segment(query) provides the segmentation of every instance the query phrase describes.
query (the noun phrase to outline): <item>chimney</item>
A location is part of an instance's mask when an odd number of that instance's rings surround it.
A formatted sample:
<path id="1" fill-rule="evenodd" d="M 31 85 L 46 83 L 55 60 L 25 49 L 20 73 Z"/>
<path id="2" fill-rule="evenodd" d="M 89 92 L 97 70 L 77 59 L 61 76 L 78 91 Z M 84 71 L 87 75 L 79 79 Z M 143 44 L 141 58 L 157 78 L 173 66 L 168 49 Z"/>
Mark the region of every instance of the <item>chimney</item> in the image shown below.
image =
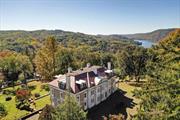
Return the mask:
<path id="1" fill-rule="evenodd" d="M 87 63 L 86 67 L 88 68 L 92 65 L 90 63 Z"/>
<path id="2" fill-rule="evenodd" d="M 66 75 L 66 89 L 70 91 L 70 76 L 68 75 Z M 72 72 L 72 68 L 70 67 L 68 67 L 68 73 L 71 73 Z"/>
<path id="3" fill-rule="evenodd" d="M 89 77 L 89 73 L 87 71 L 87 87 L 90 88 L 90 82 Z"/>
<path id="4" fill-rule="evenodd" d="M 108 62 L 107 64 L 108 70 L 111 70 L 111 62 Z"/>
<path id="5" fill-rule="evenodd" d="M 68 73 L 71 73 L 72 72 L 72 68 L 70 67 L 68 67 Z"/>

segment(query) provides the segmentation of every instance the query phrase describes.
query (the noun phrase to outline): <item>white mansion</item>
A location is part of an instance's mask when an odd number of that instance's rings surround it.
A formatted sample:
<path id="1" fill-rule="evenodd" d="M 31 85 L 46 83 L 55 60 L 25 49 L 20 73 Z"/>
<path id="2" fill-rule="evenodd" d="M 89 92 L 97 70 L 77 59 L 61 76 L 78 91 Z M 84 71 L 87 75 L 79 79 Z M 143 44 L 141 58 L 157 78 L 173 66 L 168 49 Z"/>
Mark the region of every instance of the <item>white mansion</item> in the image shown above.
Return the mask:
<path id="1" fill-rule="evenodd" d="M 56 106 L 64 101 L 65 97 L 65 95 L 70 94 L 70 95 L 75 97 L 79 103 L 84 109 L 85 110 L 94 106 L 98 104 L 102 101 L 104 100 L 116 90 L 115 78 L 113 72 L 113 70 L 111 70 L 111 64 L 109 61 L 107 70 L 105 67 L 97 66 L 90 66 L 90 64 L 87 64 L 87 66 L 85 68 L 74 71 L 72 71 L 69 69 L 68 68 L 68 73 L 57 77 L 56 79 L 49 83 L 50 89 L 50 94 L 53 107 L 54 106 Z"/>

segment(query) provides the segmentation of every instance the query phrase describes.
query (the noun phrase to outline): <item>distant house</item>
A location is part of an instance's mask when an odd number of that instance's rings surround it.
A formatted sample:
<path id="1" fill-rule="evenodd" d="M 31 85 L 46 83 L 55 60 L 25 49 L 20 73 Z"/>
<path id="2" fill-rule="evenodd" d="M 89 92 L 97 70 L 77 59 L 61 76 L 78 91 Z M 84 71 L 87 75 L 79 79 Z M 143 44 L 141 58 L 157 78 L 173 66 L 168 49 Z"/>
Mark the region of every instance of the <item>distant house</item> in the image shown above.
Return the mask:
<path id="1" fill-rule="evenodd" d="M 51 82 L 49 83 L 50 89 L 50 94 L 53 107 L 54 106 L 56 106 L 64 101 L 65 97 L 68 93 L 76 98 L 78 102 L 85 110 L 94 106 L 98 104 L 102 101 L 103 101 L 116 90 L 115 77 L 112 69 L 111 68 L 111 64 L 109 61 L 108 66 L 108 68 L 103 67 L 99 66 L 90 66 L 90 64 L 87 64 L 87 66 L 85 68 L 74 71 L 71 71 L 71 69 L 68 69 L 68 73 L 63 75 L 56 76 L 57 78 Z"/>

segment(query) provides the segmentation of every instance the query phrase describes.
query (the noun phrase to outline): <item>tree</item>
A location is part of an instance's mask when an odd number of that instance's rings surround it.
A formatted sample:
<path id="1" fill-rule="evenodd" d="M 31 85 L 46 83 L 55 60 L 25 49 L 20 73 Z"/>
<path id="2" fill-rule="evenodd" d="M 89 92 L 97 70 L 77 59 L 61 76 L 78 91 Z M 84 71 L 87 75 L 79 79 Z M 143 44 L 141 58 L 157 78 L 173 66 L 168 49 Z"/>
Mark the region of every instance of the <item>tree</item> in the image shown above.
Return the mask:
<path id="1" fill-rule="evenodd" d="M 23 77 L 26 81 L 26 76 L 31 74 L 32 72 L 32 65 L 29 59 L 26 55 L 23 55 L 20 53 L 15 52 L 11 51 L 4 51 L 0 52 L 0 65 L 1 71 L 5 77 L 4 79 L 12 82 L 14 87 L 14 81 L 16 81 L 17 80 L 20 73 L 24 73 L 22 74 L 27 75 Z"/>
<path id="2" fill-rule="evenodd" d="M 55 61 L 56 63 L 55 59 L 56 60 L 55 56 L 56 58 L 57 47 L 57 43 L 55 39 L 55 37 L 51 36 L 47 37 L 47 38 L 44 44 L 46 51 L 47 49 L 47 55 L 48 53 L 49 57 L 52 57 L 53 71 L 54 74 L 55 72 L 56 65 Z"/>
<path id="3" fill-rule="evenodd" d="M 5 116 L 6 116 L 8 112 L 7 111 L 5 107 L 1 102 L 0 104 L 0 119 Z"/>
<path id="4" fill-rule="evenodd" d="M 46 105 L 43 109 L 39 116 L 38 120 L 54 120 L 55 119 L 53 114 L 55 114 L 55 109 L 50 105 Z"/>
<path id="5" fill-rule="evenodd" d="M 128 75 L 132 77 L 135 77 L 136 81 L 139 81 L 141 77 L 141 76 L 145 75 L 146 71 L 146 65 L 148 57 L 147 52 L 147 50 L 145 48 L 133 46 L 128 46 L 124 51 L 118 52 L 116 56 L 117 62 L 118 63 L 116 63 L 118 67 L 119 67 L 121 71 L 121 75 L 123 76 L 127 76 Z"/>
<path id="6" fill-rule="evenodd" d="M 92 52 L 90 46 L 86 45 L 80 45 L 82 46 L 78 46 L 78 47 L 72 50 L 74 50 L 74 54 L 73 57 L 74 55 L 75 65 L 79 68 L 83 68 L 87 63 L 88 61 L 89 63 L 89 55 L 90 57 L 89 53 Z"/>
<path id="7" fill-rule="evenodd" d="M 158 45 L 151 49 L 149 51 L 150 60 L 148 61 L 148 65 L 147 69 L 148 81 L 143 85 L 141 90 L 136 90 L 135 93 L 136 97 L 138 97 L 142 100 L 140 106 L 138 113 L 135 117 L 135 119 L 142 120 L 158 120 L 156 119 L 163 120 L 176 120 L 180 119 L 180 94 L 179 96 L 180 90 L 180 80 L 179 76 L 180 70 L 180 66 L 179 62 L 180 56 L 179 41 L 180 43 L 180 29 L 177 30 L 171 33 L 158 44 Z"/>
<path id="8" fill-rule="evenodd" d="M 17 58 L 19 62 L 20 61 L 21 61 L 20 64 L 20 68 L 22 75 L 23 73 L 24 80 L 24 84 L 28 85 L 27 84 L 27 81 L 26 80 L 29 74 L 30 75 L 31 75 L 33 70 L 33 67 L 31 62 L 28 56 L 24 55 L 20 55 L 16 57 L 19 57 Z"/>
<path id="9" fill-rule="evenodd" d="M 83 110 L 78 103 L 75 98 L 70 96 L 66 96 L 64 102 L 57 107 L 56 109 L 55 120 L 68 120 L 66 119 L 71 120 L 86 120 L 86 112 L 83 111 Z"/>
<path id="10" fill-rule="evenodd" d="M 115 59 L 112 53 L 107 53 L 109 52 L 103 53 L 101 51 L 101 63 L 102 61 L 101 65 L 106 65 L 104 66 L 108 67 L 107 64 L 109 62 L 114 63 Z M 113 65 L 113 64 L 112 63 L 112 65 Z"/>
<path id="11" fill-rule="evenodd" d="M 48 80 L 48 81 L 52 79 L 55 74 L 56 63 L 55 58 L 56 60 L 57 45 L 56 41 L 54 37 L 48 37 L 45 42 L 43 46 L 38 51 L 35 57 L 34 62 L 36 66 L 36 70 L 38 74 L 40 74 L 43 80 Z"/>
<path id="12" fill-rule="evenodd" d="M 57 70 L 61 72 L 59 73 L 66 73 L 68 68 L 68 67 L 72 67 L 73 69 L 74 65 L 74 62 L 73 64 L 74 60 L 73 51 L 71 49 L 62 47 L 59 47 L 57 54 L 57 62 L 58 60 L 57 65 Z"/>

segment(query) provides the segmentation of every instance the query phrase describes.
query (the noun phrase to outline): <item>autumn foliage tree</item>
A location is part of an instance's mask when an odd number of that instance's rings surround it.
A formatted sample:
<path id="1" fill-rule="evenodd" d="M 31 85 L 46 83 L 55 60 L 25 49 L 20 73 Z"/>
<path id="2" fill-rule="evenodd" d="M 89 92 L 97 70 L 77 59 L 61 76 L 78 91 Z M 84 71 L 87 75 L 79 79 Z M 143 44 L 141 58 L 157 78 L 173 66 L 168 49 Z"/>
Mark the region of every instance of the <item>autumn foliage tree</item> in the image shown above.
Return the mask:
<path id="1" fill-rule="evenodd" d="M 53 76 L 55 73 L 56 64 L 55 61 L 57 48 L 57 44 L 55 38 L 53 37 L 48 37 L 45 41 L 44 45 L 39 49 L 36 55 L 34 60 L 36 67 L 36 72 L 41 76 L 43 80 L 47 80 L 47 81 L 51 80 Z"/>
<path id="2" fill-rule="evenodd" d="M 16 97 L 15 98 L 16 102 L 16 106 L 18 109 L 25 110 L 30 110 L 30 104 L 29 99 L 31 96 L 31 92 L 29 90 L 25 89 L 20 89 L 16 91 Z"/>

